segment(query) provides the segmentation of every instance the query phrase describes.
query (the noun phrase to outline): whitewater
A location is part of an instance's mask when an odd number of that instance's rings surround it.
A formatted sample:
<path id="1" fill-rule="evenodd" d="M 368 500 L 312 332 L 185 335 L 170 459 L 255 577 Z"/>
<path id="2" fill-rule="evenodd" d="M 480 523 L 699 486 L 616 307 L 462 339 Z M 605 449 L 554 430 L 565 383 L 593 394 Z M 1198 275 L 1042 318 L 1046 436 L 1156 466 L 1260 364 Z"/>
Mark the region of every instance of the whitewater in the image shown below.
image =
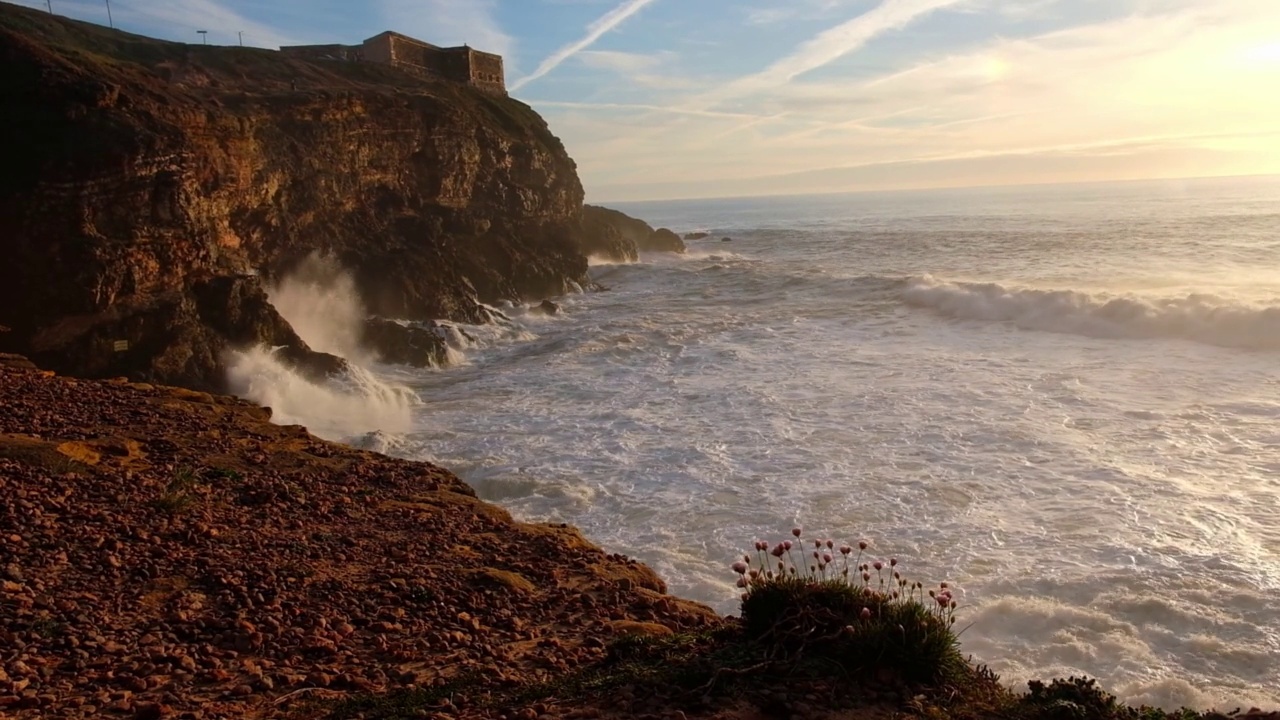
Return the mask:
<path id="1" fill-rule="evenodd" d="M 547 318 L 518 307 L 499 308 L 511 321 L 453 333 L 452 366 L 427 371 L 383 365 L 359 353 L 348 332 L 320 320 L 349 317 L 354 289 L 340 284 L 278 287 L 272 297 L 309 342 L 359 362 L 351 377 L 322 388 L 281 369 L 266 348 L 243 353 L 231 374 L 238 391 L 327 437 L 443 465 L 522 519 L 572 523 L 609 551 L 626 553 L 656 568 L 676 594 L 734 613 L 737 595 L 728 565 L 757 538 L 777 541 L 797 523 L 810 536 L 870 542 L 877 557 L 899 557 L 909 577 L 958 589 L 963 650 L 1017 686 L 1029 679 L 1089 674 L 1126 701 L 1167 707 L 1280 707 L 1280 207 L 1280 179 L 1217 179 L 1011 189 L 958 190 L 616 205 L 651 224 L 712 233 L 683 255 L 651 255 L 634 264 L 593 264 L 592 278 L 609 289 L 561 298 L 563 313 Z"/>

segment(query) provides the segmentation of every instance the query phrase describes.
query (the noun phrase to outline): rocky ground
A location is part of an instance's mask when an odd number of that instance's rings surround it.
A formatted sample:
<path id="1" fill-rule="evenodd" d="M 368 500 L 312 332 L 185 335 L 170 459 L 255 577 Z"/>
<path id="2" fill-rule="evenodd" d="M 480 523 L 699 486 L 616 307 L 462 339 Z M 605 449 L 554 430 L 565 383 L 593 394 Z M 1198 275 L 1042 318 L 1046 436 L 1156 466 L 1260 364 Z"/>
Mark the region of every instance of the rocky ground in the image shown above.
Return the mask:
<path id="1" fill-rule="evenodd" d="M 1015 695 L 978 666 L 932 688 L 903 685 L 881 667 L 851 678 L 827 657 L 780 656 L 768 647 L 744 641 L 737 621 L 665 594 L 663 582 L 642 564 L 600 551 L 571 527 L 517 523 L 504 510 L 480 501 L 454 474 L 430 464 L 398 460 L 317 439 L 298 426 L 273 426 L 268 410 L 237 399 L 124 381 L 88 381 L 56 376 L 19 357 L 0 355 L 0 718 L 285 718 L 295 720 L 425 718 L 611 718 L 762 720 L 766 718 L 1004 718 L 1214 719 L 1225 715 L 1139 713 L 1069 683 L 1033 702 Z M 1280 715 L 1255 712 L 1231 717 L 1280 720 Z"/>
<path id="2" fill-rule="evenodd" d="M 479 671 L 493 687 L 543 681 L 604 656 L 606 643 L 620 633 L 703 629 L 721 622 L 712 610 L 664 595 L 663 582 L 647 568 L 620 556 L 608 556 L 569 527 L 523 524 L 483 501 L 451 473 L 427 464 L 397 460 L 315 439 L 300 427 L 270 425 L 268 411 L 242 401 L 172 388 L 56 377 L 9 357 L 0 372 L 0 717 L 277 717 L 313 700 L 430 686 Z"/>

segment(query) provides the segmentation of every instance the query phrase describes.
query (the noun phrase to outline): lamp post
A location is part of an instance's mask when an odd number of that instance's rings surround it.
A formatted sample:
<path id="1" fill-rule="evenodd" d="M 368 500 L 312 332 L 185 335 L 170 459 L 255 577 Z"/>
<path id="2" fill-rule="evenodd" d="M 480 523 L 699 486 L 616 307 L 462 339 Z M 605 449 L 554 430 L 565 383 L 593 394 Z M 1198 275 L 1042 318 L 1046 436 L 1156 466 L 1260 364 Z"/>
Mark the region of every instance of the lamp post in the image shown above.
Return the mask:
<path id="1" fill-rule="evenodd" d="M 202 44 L 207 46 L 207 36 L 208 30 L 197 30 L 196 32 L 202 36 Z"/>
<path id="2" fill-rule="evenodd" d="M 243 31 L 238 31 L 239 43 L 240 46 L 243 47 Z"/>
<path id="3" fill-rule="evenodd" d="M 51 0 L 46 0 L 48 8 L 50 14 L 54 14 L 51 6 Z"/>
<path id="4" fill-rule="evenodd" d="M 110 5 L 110 0 L 105 0 L 108 17 L 109 23 L 110 28 L 114 29 L 114 27 Z"/>

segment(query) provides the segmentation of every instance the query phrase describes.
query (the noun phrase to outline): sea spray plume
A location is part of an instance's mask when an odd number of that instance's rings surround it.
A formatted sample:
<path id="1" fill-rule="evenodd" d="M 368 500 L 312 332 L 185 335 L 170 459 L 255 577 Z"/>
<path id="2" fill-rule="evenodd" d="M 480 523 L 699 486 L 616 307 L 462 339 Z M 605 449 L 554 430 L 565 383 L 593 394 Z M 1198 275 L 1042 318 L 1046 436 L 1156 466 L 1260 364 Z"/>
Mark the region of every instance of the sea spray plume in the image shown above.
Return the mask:
<path id="1" fill-rule="evenodd" d="M 820 658 L 838 665 L 850 674 L 887 671 L 910 682 L 929 681 L 958 677 L 967 667 L 958 651 L 958 638 L 952 631 L 958 602 L 945 582 L 927 600 L 904 590 L 909 583 L 913 589 L 919 584 L 902 579 L 897 558 L 859 565 L 863 581 L 850 580 L 848 575 L 826 572 L 835 555 L 824 549 L 826 542 L 816 543 L 812 562 L 798 562 L 787 542 L 779 542 L 770 553 L 778 559 L 778 573 L 742 574 L 742 562 L 734 563 L 738 588 L 746 587 L 741 606 L 742 626 L 749 637 L 768 645 L 770 653 Z M 872 567 L 880 576 L 879 588 L 873 588 L 870 583 Z M 853 548 L 842 544 L 839 549 L 846 562 Z M 883 576 L 887 565 L 893 578 Z M 868 544 L 863 540 L 859 545 L 864 551 Z"/>
<path id="2" fill-rule="evenodd" d="M 266 288 L 269 299 L 281 315 L 313 350 L 337 355 L 355 363 L 366 365 L 373 357 L 361 344 L 367 313 L 353 278 L 333 259 L 313 252 L 277 283 Z"/>

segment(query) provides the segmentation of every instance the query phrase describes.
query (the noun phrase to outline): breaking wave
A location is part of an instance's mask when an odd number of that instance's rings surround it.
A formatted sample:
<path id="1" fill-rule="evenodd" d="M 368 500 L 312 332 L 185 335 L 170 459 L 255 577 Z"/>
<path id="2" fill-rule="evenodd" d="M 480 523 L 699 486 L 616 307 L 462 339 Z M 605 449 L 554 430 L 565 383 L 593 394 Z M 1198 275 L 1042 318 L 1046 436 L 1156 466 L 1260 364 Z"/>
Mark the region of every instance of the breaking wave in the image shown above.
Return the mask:
<path id="1" fill-rule="evenodd" d="M 412 410 L 421 402 L 411 389 L 381 381 L 363 367 L 352 363 L 346 372 L 321 383 L 312 382 L 278 359 L 274 351 L 263 347 L 230 353 L 228 380 L 232 393 L 273 409 L 273 422 L 280 424 L 301 424 L 322 437 L 346 440 L 375 431 L 397 434 L 408 432 L 412 426 Z"/>
<path id="2" fill-rule="evenodd" d="M 1182 339 L 1223 347 L 1262 350 L 1280 350 L 1280 305 L 1263 306 L 1236 302 L 1211 295 L 1197 294 L 1167 298 L 1061 290 L 1048 290 L 1008 287 L 995 283 L 951 282 L 926 275 L 909 279 L 901 293 L 903 301 L 910 306 L 928 309 L 953 319 L 1011 323 L 1022 329 L 1071 334 L 1110 339 Z"/>

